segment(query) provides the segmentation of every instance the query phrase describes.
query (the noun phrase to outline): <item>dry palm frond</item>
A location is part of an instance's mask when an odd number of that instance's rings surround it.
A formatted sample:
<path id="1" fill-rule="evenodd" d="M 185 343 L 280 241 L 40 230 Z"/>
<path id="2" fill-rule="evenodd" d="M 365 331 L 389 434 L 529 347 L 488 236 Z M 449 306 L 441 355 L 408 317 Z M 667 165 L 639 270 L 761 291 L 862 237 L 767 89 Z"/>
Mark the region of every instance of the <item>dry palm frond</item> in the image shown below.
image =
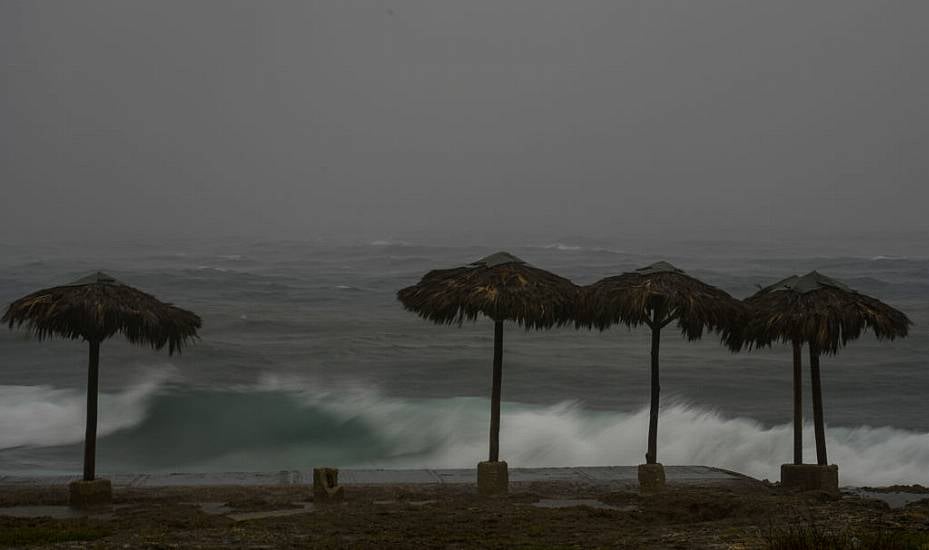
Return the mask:
<path id="1" fill-rule="evenodd" d="M 774 342 L 798 342 L 808 344 L 821 353 L 834 354 L 850 341 L 858 338 L 868 328 L 881 340 L 890 340 L 907 335 L 911 322 L 904 313 L 876 299 L 857 292 L 837 281 L 814 271 L 802 277 L 792 277 L 765 288 L 745 300 L 750 310 L 750 319 L 746 326 L 728 342 L 732 349 L 769 346 Z"/>
<path id="2" fill-rule="evenodd" d="M 160 301 L 148 294 L 123 284 L 104 274 L 98 273 L 73 284 L 40 290 L 30 294 L 10 304 L 1 320 L 11 328 L 24 325 L 40 340 L 55 336 L 99 342 L 121 332 L 131 343 L 148 345 L 157 350 L 168 344 L 170 354 L 178 351 L 196 337 L 202 321 L 196 314 Z"/>
<path id="3" fill-rule="evenodd" d="M 675 321 L 683 334 L 690 340 L 700 339 L 704 330 L 720 332 L 725 337 L 744 323 L 746 310 L 745 305 L 719 288 L 703 283 L 664 261 L 636 271 L 606 278 L 581 289 L 577 317 L 577 326 L 594 327 L 603 330 L 615 324 L 622 324 L 629 327 L 653 324 L 655 312 L 667 323 Z"/>
<path id="4" fill-rule="evenodd" d="M 418 284 L 400 290 L 396 295 L 406 309 L 438 324 L 462 323 L 465 319 L 474 320 L 481 314 L 495 320 L 511 320 L 527 328 L 547 328 L 572 322 L 578 287 L 566 279 L 530 265 L 507 253 L 498 253 L 463 267 L 429 271 Z"/>

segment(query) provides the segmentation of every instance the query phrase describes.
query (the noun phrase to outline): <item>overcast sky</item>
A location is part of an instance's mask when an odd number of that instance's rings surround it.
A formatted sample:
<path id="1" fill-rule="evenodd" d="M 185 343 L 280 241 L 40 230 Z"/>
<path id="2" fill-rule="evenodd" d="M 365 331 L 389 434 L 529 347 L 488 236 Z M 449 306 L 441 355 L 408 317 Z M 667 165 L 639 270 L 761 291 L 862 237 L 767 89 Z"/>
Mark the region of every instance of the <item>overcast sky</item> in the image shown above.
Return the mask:
<path id="1" fill-rule="evenodd" d="M 0 1 L 0 242 L 125 235 L 253 235 L 302 239 L 325 233 L 371 237 L 514 232 L 543 235 L 697 235 L 714 238 L 784 235 L 849 235 L 871 232 L 929 232 L 929 2 L 922 0 L 747 1 L 401 0 L 277 2 L 88 0 L 80 2 Z"/>

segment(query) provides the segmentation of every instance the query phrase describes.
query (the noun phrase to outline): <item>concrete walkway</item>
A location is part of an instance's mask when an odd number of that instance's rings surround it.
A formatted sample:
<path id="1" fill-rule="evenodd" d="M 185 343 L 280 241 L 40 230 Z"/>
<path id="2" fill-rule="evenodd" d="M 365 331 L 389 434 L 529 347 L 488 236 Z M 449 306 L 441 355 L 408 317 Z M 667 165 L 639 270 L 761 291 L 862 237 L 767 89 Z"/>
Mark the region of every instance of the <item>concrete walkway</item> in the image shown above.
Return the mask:
<path id="1" fill-rule="evenodd" d="M 312 469 L 269 472 L 193 473 L 159 474 L 101 474 L 97 477 L 110 479 L 115 487 L 219 486 L 224 485 L 284 485 L 307 484 L 312 483 Z M 609 466 L 604 467 L 524 468 L 510 468 L 509 473 L 510 482 L 529 482 L 561 481 L 589 485 L 615 487 L 638 486 L 636 466 Z M 422 469 L 400 470 L 370 469 L 339 469 L 339 483 L 346 485 L 427 484 L 476 484 L 476 468 L 468 469 Z M 665 466 L 666 476 L 668 484 L 711 485 L 753 481 L 748 476 L 720 469 L 701 466 Z M 0 487 L 19 487 L 63 485 L 80 477 L 75 475 L 30 477 L 7 475 L 0 475 Z"/>

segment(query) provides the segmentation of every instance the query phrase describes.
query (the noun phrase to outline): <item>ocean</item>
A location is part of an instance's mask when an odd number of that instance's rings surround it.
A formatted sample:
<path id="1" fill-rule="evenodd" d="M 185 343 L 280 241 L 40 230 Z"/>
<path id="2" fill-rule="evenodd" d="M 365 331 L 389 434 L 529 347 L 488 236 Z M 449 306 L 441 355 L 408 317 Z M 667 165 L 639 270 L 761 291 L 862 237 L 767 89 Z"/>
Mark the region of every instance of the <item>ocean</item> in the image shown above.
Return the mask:
<path id="1" fill-rule="evenodd" d="M 316 466 L 406 468 L 470 467 L 486 459 L 493 328 L 485 318 L 459 326 L 435 326 L 404 310 L 394 296 L 398 289 L 416 283 L 428 269 L 465 264 L 504 247 L 393 240 L 338 241 L 321 238 L 307 241 L 206 240 L 137 241 L 97 248 L 89 244 L 0 245 L 0 304 L 40 288 L 65 283 L 99 269 L 203 317 L 202 340 L 175 356 L 130 345 L 118 337 L 103 343 L 101 354 L 101 403 L 97 467 L 99 472 L 199 472 L 304 469 Z M 658 245 L 624 241 L 507 242 L 507 251 L 583 285 L 663 259 L 741 299 L 774 280 L 816 269 L 903 310 L 914 322 L 909 338 L 883 343 L 868 335 L 822 362 L 829 458 L 839 465 L 842 485 L 929 484 L 929 256 L 929 242 L 921 237 L 906 245 L 857 247 L 852 242 L 841 247 L 695 241 Z M 616 327 L 603 332 L 562 328 L 538 332 L 507 325 L 504 337 L 502 456 L 512 467 L 630 465 L 644 462 L 649 396 L 649 331 Z M 661 350 L 662 408 L 657 459 L 666 464 L 698 464 L 727 468 L 760 478 L 778 479 L 779 465 L 792 459 L 791 357 L 788 346 L 732 354 L 711 334 L 689 343 L 673 330 L 664 331 Z M 36 341 L 24 331 L 0 330 L 0 475 L 80 473 L 84 422 L 87 345 L 78 341 Z M 807 462 L 815 460 L 811 423 L 804 432 Z M 805 381 L 804 405 L 810 422 L 809 380 Z"/>

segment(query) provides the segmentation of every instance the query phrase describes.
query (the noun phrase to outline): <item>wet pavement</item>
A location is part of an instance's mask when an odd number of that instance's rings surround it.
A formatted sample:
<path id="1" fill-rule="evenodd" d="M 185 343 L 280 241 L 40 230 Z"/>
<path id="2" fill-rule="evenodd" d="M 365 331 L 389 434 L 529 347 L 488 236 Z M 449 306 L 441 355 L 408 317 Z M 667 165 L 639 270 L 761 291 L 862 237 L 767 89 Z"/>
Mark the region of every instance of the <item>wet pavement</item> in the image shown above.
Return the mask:
<path id="1" fill-rule="evenodd" d="M 111 507 L 107 507 L 97 511 L 91 511 L 72 508 L 68 506 L 44 505 L 28 506 L 0 507 L 0 516 L 23 518 L 33 518 L 46 517 L 54 519 L 70 519 L 90 517 L 94 519 L 110 520 L 113 516 Z"/>
<path id="2" fill-rule="evenodd" d="M 274 472 L 190 473 L 162 474 L 116 474 L 99 476 L 111 480 L 115 488 L 172 487 L 177 486 L 270 486 L 312 484 L 312 469 L 303 471 L 293 470 Z M 509 482 L 567 482 L 613 489 L 633 489 L 638 487 L 637 466 L 617 467 L 514 468 L 509 470 Z M 360 469 L 340 469 L 338 482 L 343 485 L 440 484 L 476 484 L 476 469 L 420 469 L 412 470 Z M 753 480 L 738 473 L 701 466 L 665 466 L 668 484 L 712 485 Z M 67 506 L 18 506 L 0 508 L 0 516 L 64 519 L 86 517 L 101 519 L 111 518 L 114 507 L 97 511 L 78 510 Z M 221 502 L 194 503 L 206 514 L 226 516 L 235 521 L 244 521 L 309 513 L 313 511 L 313 503 L 293 503 L 293 508 L 255 512 L 238 512 Z M 0 476 L 0 489 L 66 485 L 78 476 L 44 476 L 40 477 Z M 584 506 L 601 509 L 620 509 L 592 499 L 543 499 L 531 505 L 548 508 L 560 508 Z M 415 506 L 429 506 L 434 500 L 405 502 Z M 397 501 L 381 501 L 376 504 L 394 505 Z"/>
<path id="3" fill-rule="evenodd" d="M 305 470 L 287 470 L 276 472 L 181 473 L 125 474 L 100 474 L 101 478 L 110 479 L 114 487 L 220 486 L 224 485 L 243 486 L 308 484 L 312 482 L 312 468 Z M 608 466 L 604 467 L 523 468 L 509 468 L 509 479 L 512 483 L 557 481 L 615 488 L 638 487 L 637 466 Z M 476 484 L 476 468 L 464 469 L 420 469 L 398 470 L 376 469 L 339 469 L 339 483 L 345 485 L 426 484 Z M 668 484 L 709 485 L 750 480 L 747 476 L 725 470 L 703 466 L 664 466 Z M 0 477 L 0 487 L 25 487 L 65 485 L 79 477 L 74 475 L 32 477 L 8 475 Z"/>

